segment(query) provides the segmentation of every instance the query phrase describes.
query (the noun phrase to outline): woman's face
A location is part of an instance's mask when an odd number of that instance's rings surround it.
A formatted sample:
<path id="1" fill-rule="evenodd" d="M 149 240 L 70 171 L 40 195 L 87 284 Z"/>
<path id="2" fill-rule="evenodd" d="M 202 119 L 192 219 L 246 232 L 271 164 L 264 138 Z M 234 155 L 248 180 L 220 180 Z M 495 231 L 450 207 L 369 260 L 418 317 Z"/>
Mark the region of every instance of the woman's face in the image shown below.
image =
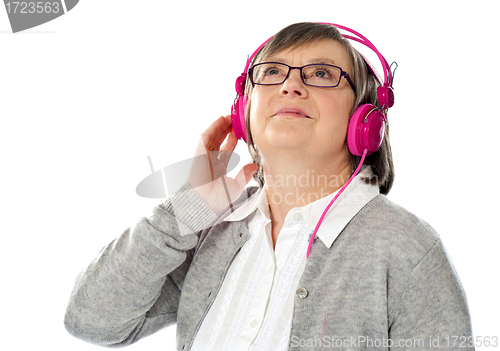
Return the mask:
<path id="1" fill-rule="evenodd" d="M 317 155 L 318 159 L 345 158 L 347 154 L 345 143 L 348 124 L 355 97 L 354 93 L 347 81 L 343 77 L 338 87 L 324 88 L 308 86 L 303 83 L 298 69 L 293 69 L 283 84 L 266 86 L 256 85 L 251 95 L 250 128 L 254 142 L 264 158 L 271 152 L 290 150 Z M 285 50 L 265 60 L 267 62 L 282 62 L 290 66 L 299 67 L 314 63 L 332 64 L 340 67 L 352 77 L 350 64 L 345 50 L 338 42 L 328 39 L 315 42 L 298 48 Z"/>

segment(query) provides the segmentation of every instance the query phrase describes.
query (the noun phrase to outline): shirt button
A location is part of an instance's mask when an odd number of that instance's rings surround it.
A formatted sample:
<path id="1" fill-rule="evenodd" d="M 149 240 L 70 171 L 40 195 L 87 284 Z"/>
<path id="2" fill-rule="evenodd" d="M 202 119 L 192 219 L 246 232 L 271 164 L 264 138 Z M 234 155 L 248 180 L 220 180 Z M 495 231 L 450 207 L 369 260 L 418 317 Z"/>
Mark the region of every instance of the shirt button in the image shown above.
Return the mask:
<path id="1" fill-rule="evenodd" d="M 252 328 L 253 328 L 257 327 L 258 323 L 258 321 L 254 319 L 254 320 L 251 321 L 250 326 Z"/>
<path id="2" fill-rule="evenodd" d="M 274 267 L 272 266 L 270 266 L 268 270 L 268 273 L 273 273 L 274 271 Z"/>
<path id="3" fill-rule="evenodd" d="M 302 214 L 299 212 L 295 212 L 292 216 L 293 220 L 298 221 L 302 218 Z"/>
<path id="4" fill-rule="evenodd" d="M 308 293 L 307 289 L 303 288 L 299 288 L 296 292 L 296 294 L 297 294 L 299 298 L 304 299 L 306 296 L 307 298 Z"/>

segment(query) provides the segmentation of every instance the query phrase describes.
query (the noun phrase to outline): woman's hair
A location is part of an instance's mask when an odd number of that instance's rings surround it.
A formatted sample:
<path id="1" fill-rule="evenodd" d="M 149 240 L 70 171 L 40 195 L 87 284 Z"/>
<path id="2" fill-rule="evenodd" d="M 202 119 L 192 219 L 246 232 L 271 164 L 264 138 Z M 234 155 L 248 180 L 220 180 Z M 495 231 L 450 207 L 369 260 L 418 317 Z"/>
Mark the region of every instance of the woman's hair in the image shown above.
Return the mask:
<path id="1" fill-rule="evenodd" d="M 292 49 L 321 40 L 330 39 L 340 43 L 345 49 L 351 63 L 352 71 L 351 78 L 356 88 L 354 105 L 351 114 L 361 105 L 368 103 L 380 107 L 377 96 L 377 88 L 380 84 L 377 78 L 368 63 L 350 43 L 343 37 L 335 26 L 316 23 L 297 23 L 284 28 L 268 41 L 254 57 L 252 65 L 265 61 L 269 57 L 287 49 Z M 390 145 L 388 125 L 386 126 L 385 136 L 380 149 L 365 158 L 364 164 L 371 166 L 373 176 L 364 180 L 368 183 L 378 184 L 381 194 L 388 194 L 394 181 L 394 169 Z M 248 147 L 253 160 L 259 167 L 254 177 L 261 188 L 264 184 L 263 166 L 260 155 L 254 143 L 250 129 L 250 115 L 251 95 L 253 88 L 248 76 L 245 85 L 245 93 L 249 98 L 245 113 Z M 354 156 L 348 151 L 353 173 L 361 159 L 361 156 Z"/>

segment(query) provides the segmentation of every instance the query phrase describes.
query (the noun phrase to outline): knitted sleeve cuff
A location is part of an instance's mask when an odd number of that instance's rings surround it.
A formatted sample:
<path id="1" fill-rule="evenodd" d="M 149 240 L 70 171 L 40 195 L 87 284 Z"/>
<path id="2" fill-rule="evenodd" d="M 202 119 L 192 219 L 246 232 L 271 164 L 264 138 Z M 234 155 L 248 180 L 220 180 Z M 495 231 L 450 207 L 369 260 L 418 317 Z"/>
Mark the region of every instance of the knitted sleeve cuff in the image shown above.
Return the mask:
<path id="1" fill-rule="evenodd" d="M 170 213 L 175 217 L 178 223 L 180 222 L 181 235 L 185 235 L 189 233 L 197 232 L 208 227 L 217 217 L 207 204 L 186 181 L 177 192 L 160 205 L 161 208 Z"/>

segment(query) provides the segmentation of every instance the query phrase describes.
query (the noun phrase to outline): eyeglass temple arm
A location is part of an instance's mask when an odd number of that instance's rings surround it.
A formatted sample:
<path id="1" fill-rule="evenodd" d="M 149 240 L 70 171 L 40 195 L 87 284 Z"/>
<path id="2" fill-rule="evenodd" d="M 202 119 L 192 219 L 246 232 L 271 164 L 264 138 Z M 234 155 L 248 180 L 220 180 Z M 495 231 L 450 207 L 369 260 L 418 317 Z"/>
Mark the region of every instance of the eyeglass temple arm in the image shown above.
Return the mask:
<path id="1" fill-rule="evenodd" d="M 347 72 L 342 71 L 342 76 L 347 80 L 354 92 L 356 95 L 356 88 L 349 76 Z"/>

